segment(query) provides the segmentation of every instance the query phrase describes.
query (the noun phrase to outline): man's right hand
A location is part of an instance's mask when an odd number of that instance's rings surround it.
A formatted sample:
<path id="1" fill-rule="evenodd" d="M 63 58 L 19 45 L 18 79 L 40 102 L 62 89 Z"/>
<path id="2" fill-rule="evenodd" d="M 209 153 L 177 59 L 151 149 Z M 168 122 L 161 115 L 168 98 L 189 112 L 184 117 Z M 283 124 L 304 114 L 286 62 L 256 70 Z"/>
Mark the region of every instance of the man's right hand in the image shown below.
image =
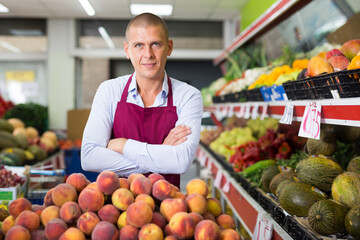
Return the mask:
<path id="1" fill-rule="evenodd" d="M 171 145 L 173 146 L 178 145 L 186 141 L 187 137 L 191 132 L 191 128 L 183 124 L 178 126 L 177 126 L 171 130 L 170 131 L 168 135 L 165 139 L 163 143 L 165 145 Z"/>

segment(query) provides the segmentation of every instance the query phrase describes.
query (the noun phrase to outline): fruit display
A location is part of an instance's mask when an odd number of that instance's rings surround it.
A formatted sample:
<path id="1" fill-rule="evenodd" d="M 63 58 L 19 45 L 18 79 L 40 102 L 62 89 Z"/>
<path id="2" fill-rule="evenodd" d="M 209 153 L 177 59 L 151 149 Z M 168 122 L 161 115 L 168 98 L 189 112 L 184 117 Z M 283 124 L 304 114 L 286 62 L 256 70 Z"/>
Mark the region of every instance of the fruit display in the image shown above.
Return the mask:
<path id="1" fill-rule="evenodd" d="M 44 205 L 31 204 L 27 198 L 19 198 L 10 203 L 8 210 L 10 214 L 3 222 L 2 229 L 6 239 L 43 239 L 150 239 L 158 240 L 165 239 L 240 239 L 240 236 L 236 230 L 235 221 L 230 215 L 223 213 L 220 201 L 208 196 L 209 190 L 206 182 L 200 179 L 191 179 L 186 186 L 186 194 L 180 192 L 178 188 L 166 181 L 161 175 L 154 173 L 146 177 L 141 174 L 133 174 L 126 178 L 118 178 L 114 172 L 105 171 L 100 174 L 95 182 L 90 183 L 82 173 L 75 173 L 69 176 L 65 182 L 49 190 L 44 199 Z"/>
<path id="2" fill-rule="evenodd" d="M 4 188 L 13 187 L 17 186 L 18 184 L 22 185 L 25 181 L 26 180 L 22 178 L 17 175 L 17 173 L 12 173 L 12 171 L 5 168 L 1 163 L 0 168 L 0 188 Z"/>

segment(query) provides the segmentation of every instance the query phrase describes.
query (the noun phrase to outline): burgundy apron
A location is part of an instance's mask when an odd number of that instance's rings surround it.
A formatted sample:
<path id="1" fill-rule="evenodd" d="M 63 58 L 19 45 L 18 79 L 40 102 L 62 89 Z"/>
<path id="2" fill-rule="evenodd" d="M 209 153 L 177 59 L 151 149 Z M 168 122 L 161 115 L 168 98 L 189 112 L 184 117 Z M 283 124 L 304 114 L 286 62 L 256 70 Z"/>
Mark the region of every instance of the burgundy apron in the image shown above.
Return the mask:
<path id="1" fill-rule="evenodd" d="M 129 86 L 131 82 L 132 77 L 131 75 L 123 91 L 120 102 L 117 103 L 117 108 L 115 114 L 113 128 L 113 138 L 121 138 L 131 139 L 152 144 L 162 144 L 164 140 L 172 129 L 173 129 L 178 118 L 176 110 L 176 106 L 173 106 L 173 99 L 171 82 L 168 76 L 168 84 L 169 88 L 168 97 L 168 102 L 166 107 L 156 107 L 144 108 L 135 104 L 126 102 L 128 93 Z M 180 174 L 162 174 L 166 180 L 180 188 Z"/>

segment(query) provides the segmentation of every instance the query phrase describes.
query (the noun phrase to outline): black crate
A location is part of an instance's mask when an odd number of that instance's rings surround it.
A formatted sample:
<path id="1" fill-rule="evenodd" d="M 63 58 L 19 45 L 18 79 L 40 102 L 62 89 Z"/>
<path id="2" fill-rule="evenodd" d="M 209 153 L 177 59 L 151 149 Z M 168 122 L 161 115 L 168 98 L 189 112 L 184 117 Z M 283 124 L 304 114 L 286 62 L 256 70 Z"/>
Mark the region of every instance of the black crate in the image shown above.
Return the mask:
<path id="1" fill-rule="evenodd" d="M 354 70 L 345 70 L 332 73 L 328 74 L 325 74 L 309 78 L 283 83 L 284 89 L 287 95 L 290 100 L 317 99 L 328 99 L 340 97 L 340 98 L 359 97 L 360 95 L 360 83 L 359 81 L 360 69 L 356 69 Z"/>
<path id="2" fill-rule="evenodd" d="M 221 103 L 225 102 L 225 96 L 213 96 L 212 99 L 213 103 Z"/>
<path id="3" fill-rule="evenodd" d="M 242 91 L 241 91 L 229 94 L 225 96 L 227 102 L 246 102 L 247 100 L 246 91 L 244 90 Z"/>
<path id="4" fill-rule="evenodd" d="M 246 93 L 247 101 L 264 101 L 264 100 L 261 93 L 260 88 L 254 88 L 256 89 L 247 90 Z"/>

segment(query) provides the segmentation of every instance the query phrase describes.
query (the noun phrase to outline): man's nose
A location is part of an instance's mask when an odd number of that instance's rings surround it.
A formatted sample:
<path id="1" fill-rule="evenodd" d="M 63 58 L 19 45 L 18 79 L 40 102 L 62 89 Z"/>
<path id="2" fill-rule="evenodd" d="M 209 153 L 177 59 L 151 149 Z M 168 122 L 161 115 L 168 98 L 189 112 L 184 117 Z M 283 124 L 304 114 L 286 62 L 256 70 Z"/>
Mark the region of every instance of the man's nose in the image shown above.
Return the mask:
<path id="1" fill-rule="evenodd" d="M 152 46 L 146 46 L 145 51 L 145 57 L 151 58 L 153 55 L 153 51 L 151 47 Z"/>

